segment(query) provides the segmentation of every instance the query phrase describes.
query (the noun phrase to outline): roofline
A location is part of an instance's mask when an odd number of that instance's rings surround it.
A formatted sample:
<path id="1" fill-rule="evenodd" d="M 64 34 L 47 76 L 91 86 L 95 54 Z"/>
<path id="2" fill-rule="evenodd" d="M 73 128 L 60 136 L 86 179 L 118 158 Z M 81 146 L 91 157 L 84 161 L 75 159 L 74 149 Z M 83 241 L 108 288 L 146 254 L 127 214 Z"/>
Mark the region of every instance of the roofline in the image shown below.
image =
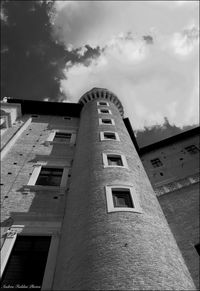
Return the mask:
<path id="1" fill-rule="evenodd" d="M 140 148 L 139 151 L 139 155 L 142 155 L 156 149 L 167 146 L 173 143 L 178 142 L 186 138 L 193 137 L 191 136 L 199 135 L 200 131 L 200 126 L 193 128 L 189 130 L 185 131 L 181 133 L 170 137 L 154 143 Z"/>
<path id="2" fill-rule="evenodd" d="M 7 103 L 16 103 L 21 104 L 22 115 L 23 114 L 36 114 L 47 115 L 64 116 L 79 117 L 82 108 L 82 104 L 74 103 L 54 102 L 49 102 L 34 100 L 28 100 L 11 98 L 7 98 Z"/>

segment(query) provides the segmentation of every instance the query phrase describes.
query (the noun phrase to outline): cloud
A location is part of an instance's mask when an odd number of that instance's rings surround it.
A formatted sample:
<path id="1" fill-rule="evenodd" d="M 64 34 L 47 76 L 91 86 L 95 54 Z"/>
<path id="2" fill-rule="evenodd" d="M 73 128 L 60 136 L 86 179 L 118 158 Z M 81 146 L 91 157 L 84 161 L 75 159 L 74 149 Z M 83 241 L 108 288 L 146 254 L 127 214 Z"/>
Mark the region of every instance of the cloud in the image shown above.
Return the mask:
<path id="1" fill-rule="evenodd" d="M 185 29 L 180 33 L 175 33 L 172 40 L 171 44 L 173 49 L 174 49 L 175 54 L 182 56 L 186 56 L 193 52 L 196 47 L 198 50 L 199 40 L 199 30 L 197 27 L 193 26 L 193 27 Z"/>
<path id="2" fill-rule="evenodd" d="M 135 36 L 129 32 L 128 34 L 121 34 L 111 39 L 95 58 L 91 57 L 87 61 L 75 64 L 71 62 L 66 64 L 65 75 L 66 79 L 61 80 L 60 84 L 63 91 L 76 102 L 80 96 L 93 87 L 106 87 L 115 93 L 120 99 L 124 106 L 126 115 L 131 119 L 132 124 L 135 129 L 140 129 L 146 126 L 151 126 L 154 124 L 162 124 L 166 115 L 171 123 L 181 127 L 189 123 L 198 123 L 198 113 L 194 113 L 194 108 L 197 106 L 198 92 L 193 88 L 198 84 L 194 85 L 195 73 L 199 68 L 195 65 L 195 60 L 184 63 L 178 59 L 173 53 L 168 52 L 167 48 L 163 48 L 159 42 L 150 45 L 143 37 Z M 187 75 L 190 70 L 190 76 Z"/>

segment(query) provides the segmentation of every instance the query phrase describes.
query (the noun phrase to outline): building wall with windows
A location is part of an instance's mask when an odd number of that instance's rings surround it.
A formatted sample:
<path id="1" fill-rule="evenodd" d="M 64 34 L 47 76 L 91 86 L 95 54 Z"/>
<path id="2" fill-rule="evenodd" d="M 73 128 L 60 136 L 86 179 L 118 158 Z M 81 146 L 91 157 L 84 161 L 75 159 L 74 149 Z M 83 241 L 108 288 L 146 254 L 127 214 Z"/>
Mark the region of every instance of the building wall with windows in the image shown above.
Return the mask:
<path id="1" fill-rule="evenodd" d="M 195 159 L 198 154 L 192 154 L 194 147 L 185 153 L 177 154 L 182 148 L 182 140 L 185 147 L 195 144 L 199 148 L 193 134 L 190 140 L 182 139 L 180 143 L 170 143 L 164 148 L 154 146 L 137 153 L 137 146 L 130 128 L 123 116 L 123 107 L 117 96 L 105 89 L 94 88 L 82 96 L 79 104 L 50 103 L 37 101 L 11 100 L 2 103 L 2 107 L 8 103 L 10 108 L 18 106 L 21 110 L 12 123 L 1 131 L 2 138 L 1 157 L 1 182 L 2 220 L 1 229 L 3 285 L 38 287 L 43 290 L 111 290 L 149 290 L 156 289 L 195 290 L 193 279 L 197 286 L 197 254 L 187 245 L 195 242 L 197 237 L 196 210 L 196 196 L 198 187 L 196 182 L 198 164 Z M 166 185 L 184 177 L 191 186 L 179 188 L 174 192 L 170 192 Z M 169 171 L 176 157 L 178 161 L 171 181 Z M 20 277 L 20 264 L 30 269 L 25 276 Z M 42 261 L 34 278 L 37 256 Z M 181 204 L 190 208 L 189 212 L 181 211 Z M 179 232 L 179 225 L 187 231 Z M 184 156 L 184 167 L 179 164 Z M 159 205 L 155 192 L 159 194 Z M 182 169 L 182 174 L 174 175 Z M 185 233 L 190 233 L 191 241 Z M 178 191 L 182 191 L 181 197 Z"/>
<path id="2" fill-rule="evenodd" d="M 199 161 L 200 163 L 199 154 L 199 128 L 195 128 L 187 132 L 165 140 L 159 143 L 142 148 L 140 156 L 150 181 L 158 198 L 160 204 L 171 229 L 194 280 L 197 286 L 199 286 L 199 257 L 198 253 L 199 243 Z"/>

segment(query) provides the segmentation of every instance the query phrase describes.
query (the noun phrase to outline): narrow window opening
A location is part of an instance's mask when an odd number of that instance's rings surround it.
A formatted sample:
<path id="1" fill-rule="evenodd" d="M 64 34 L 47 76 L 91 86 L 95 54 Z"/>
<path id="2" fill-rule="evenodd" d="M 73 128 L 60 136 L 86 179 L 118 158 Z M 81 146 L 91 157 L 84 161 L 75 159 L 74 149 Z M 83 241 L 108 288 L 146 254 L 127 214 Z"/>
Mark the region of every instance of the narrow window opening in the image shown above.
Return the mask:
<path id="1" fill-rule="evenodd" d="M 128 189 L 112 189 L 112 191 L 113 203 L 114 207 L 119 207 L 134 208 L 134 207 L 130 192 Z"/>
<path id="2" fill-rule="evenodd" d="M 71 117 L 65 117 L 62 119 L 67 120 L 71 120 Z"/>

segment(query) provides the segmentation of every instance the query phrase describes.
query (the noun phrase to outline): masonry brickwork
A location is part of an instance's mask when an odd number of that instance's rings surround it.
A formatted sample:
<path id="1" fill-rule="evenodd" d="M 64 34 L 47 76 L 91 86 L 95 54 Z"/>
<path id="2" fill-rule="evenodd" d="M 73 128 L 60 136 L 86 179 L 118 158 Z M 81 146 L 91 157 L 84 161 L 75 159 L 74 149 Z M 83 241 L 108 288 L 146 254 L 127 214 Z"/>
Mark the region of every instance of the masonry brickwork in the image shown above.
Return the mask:
<path id="1" fill-rule="evenodd" d="M 74 112 L 74 106 L 59 104 L 72 109 L 71 117 L 65 118 L 64 108 L 59 107 L 60 114 L 36 114 L 44 109 L 34 109 L 34 115 L 24 113 L 20 119 L 3 133 L 2 150 L 10 143 L 9 149 L 2 158 L 1 194 L 2 198 L 2 248 L 5 254 L 5 244 L 7 247 L 8 230 L 14 230 L 19 235 L 50 235 L 52 240 L 41 290 L 195 290 L 193 279 L 197 285 L 197 256 L 195 261 L 191 260 L 190 253 L 195 256 L 194 249 L 188 247 L 188 238 L 178 229 L 182 219 L 182 226 L 186 228 L 190 234 L 194 243 L 197 238 L 197 223 L 180 208 L 189 205 L 190 213 L 195 206 L 197 190 L 196 184 L 191 186 L 190 196 L 195 198 L 188 198 L 188 190 L 183 190 L 182 200 L 178 191 L 172 196 L 162 195 L 157 198 L 152 187 L 156 190 L 155 184 L 149 180 L 149 175 L 148 167 L 143 168 L 150 156 L 142 156 L 143 164 L 134 146 L 123 120 L 123 108 L 118 98 L 108 90 L 95 88 L 88 93 L 84 94 L 80 100 L 83 105 L 80 116 Z M 120 211 L 108 212 L 108 204 L 106 190 L 106 186 L 124 187 L 131 187 L 140 207 L 140 211 Z M 43 165 L 65 167 L 65 187 L 53 187 L 33 185 L 29 185 L 30 179 L 33 175 L 36 168 Z M 128 167 L 105 167 L 102 153 L 124 155 Z M 53 142 L 49 137 L 57 130 L 72 132 L 77 136 L 72 144 L 61 144 Z M 120 140 L 101 140 L 100 131 L 112 131 L 118 134 Z M 99 118 L 112 118 L 115 123 L 111 125 L 99 124 Z M 112 114 L 97 112 L 102 108 L 109 109 Z M 99 104 L 98 101 L 107 102 L 109 106 Z M 54 112 L 53 105 L 49 104 L 49 111 Z M 22 128 L 19 137 L 15 134 Z M 174 214 L 179 212 L 179 218 Z M 27 112 L 32 109 L 26 107 Z"/>

